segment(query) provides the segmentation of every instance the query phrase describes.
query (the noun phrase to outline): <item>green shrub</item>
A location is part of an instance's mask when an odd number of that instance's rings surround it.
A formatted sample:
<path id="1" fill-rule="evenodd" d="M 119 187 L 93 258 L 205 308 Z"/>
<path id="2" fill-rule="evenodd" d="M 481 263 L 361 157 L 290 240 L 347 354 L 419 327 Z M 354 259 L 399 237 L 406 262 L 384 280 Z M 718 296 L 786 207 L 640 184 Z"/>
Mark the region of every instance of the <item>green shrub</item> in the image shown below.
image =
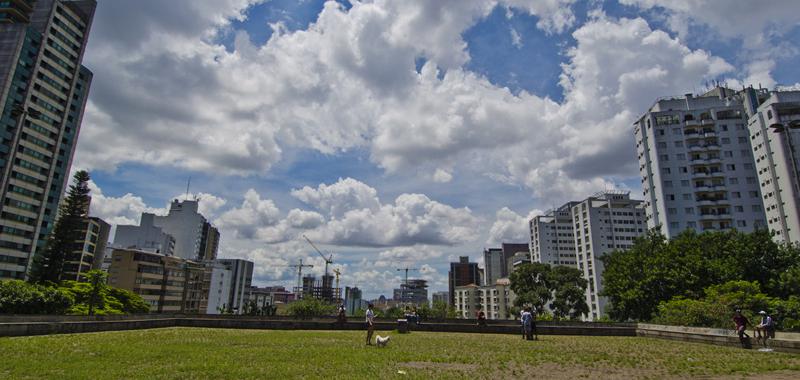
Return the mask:
<path id="1" fill-rule="evenodd" d="M 59 289 L 36 284 L 32 284 L 19 280 L 7 280 L 5 281 L 0 281 L 0 314 L 64 314 L 74 303 L 74 297 L 69 293 Z"/>
<path id="2" fill-rule="evenodd" d="M 291 303 L 288 307 L 288 314 L 295 317 L 302 318 L 309 318 L 330 315 L 334 315 L 336 309 L 335 305 L 329 304 L 313 298 L 305 298 Z"/>

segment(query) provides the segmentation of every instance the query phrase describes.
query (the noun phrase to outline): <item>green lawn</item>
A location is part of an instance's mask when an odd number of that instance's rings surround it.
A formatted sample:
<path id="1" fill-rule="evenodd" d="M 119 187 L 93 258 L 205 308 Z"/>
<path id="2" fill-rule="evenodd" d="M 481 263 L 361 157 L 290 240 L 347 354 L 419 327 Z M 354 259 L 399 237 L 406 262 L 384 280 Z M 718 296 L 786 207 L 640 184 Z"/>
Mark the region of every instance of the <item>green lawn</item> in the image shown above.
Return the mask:
<path id="1" fill-rule="evenodd" d="M 418 332 L 402 335 L 393 332 L 391 344 L 386 348 L 364 346 L 364 333 L 351 331 L 275 331 L 186 328 L 170 328 L 119 332 L 11 338 L 0 338 L 0 379 L 43 378 L 71 379 L 168 378 L 194 379 L 335 378 L 495 378 L 616 378 L 715 377 L 800 378 L 800 355 L 782 354 L 643 338 L 542 336 L 539 341 L 523 341 L 518 336 Z"/>

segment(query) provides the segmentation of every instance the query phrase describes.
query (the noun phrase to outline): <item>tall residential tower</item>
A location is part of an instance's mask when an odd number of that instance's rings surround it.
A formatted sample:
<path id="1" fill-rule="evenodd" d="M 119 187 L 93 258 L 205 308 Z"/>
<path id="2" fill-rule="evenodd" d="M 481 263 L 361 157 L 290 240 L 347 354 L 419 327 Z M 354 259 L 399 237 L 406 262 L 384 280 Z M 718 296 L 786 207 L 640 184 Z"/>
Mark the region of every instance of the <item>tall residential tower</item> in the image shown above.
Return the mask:
<path id="1" fill-rule="evenodd" d="M 43 247 L 57 215 L 59 202 L 69 175 L 71 163 L 93 74 L 81 64 L 96 5 L 94 0 L 69 1 L 65 0 L 0 0 L 0 133 L 2 137 L 0 144 L 0 226 L 0 279 L 24 278 L 36 251 Z"/>
<path id="2" fill-rule="evenodd" d="M 747 119 L 743 106 L 742 94 L 722 87 L 718 87 L 702 95 L 664 98 L 658 100 L 634 125 L 648 227 L 660 226 L 662 232 L 670 239 L 688 228 L 698 231 L 737 229 L 746 232 L 765 227 L 766 222 L 756 170 L 750 143 L 750 135 L 746 127 Z"/>

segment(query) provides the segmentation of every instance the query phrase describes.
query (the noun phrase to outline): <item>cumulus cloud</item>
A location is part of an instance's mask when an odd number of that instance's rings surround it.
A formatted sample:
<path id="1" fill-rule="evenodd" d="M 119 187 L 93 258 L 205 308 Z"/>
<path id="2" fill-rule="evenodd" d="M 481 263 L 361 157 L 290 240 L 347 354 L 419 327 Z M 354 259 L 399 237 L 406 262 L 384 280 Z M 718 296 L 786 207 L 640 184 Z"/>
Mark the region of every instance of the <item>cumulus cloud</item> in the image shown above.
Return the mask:
<path id="1" fill-rule="evenodd" d="M 309 205 L 327 214 L 334 219 L 342 217 L 347 211 L 356 210 L 367 209 L 374 212 L 380 208 L 380 202 L 375 189 L 361 182 L 351 178 L 344 178 L 332 185 L 320 184 L 316 189 L 306 186 L 300 189 L 292 190 L 291 195 Z"/>
<path id="2" fill-rule="evenodd" d="M 166 209 L 148 207 L 141 197 L 128 193 L 118 197 L 108 196 L 103 193 L 102 189 L 97 186 L 93 180 L 88 183 L 91 194 L 90 215 L 98 217 L 113 225 L 138 225 L 141 217 L 141 213 L 146 212 L 162 215 L 166 214 Z"/>
<path id="3" fill-rule="evenodd" d="M 492 246 L 498 246 L 502 243 L 525 243 L 530 241 L 529 220 L 538 214 L 542 213 L 538 210 L 533 210 L 527 215 L 520 215 L 507 207 L 504 207 L 496 212 L 495 221 L 489 231 L 489 236 L 485 244 Z"/>
<path id="4" fill-rule="evenodd" d="M 232 232 L 234 236 L 246 239 L 252 239 L 256 237 L 256 233 L 259 228 L 270 226 L 277 224 L 280 219 L 280 211 L 272 200 L 267 199 L 262 200 L 259 194 L 253 189 L 249 189 L 244 196 L 244 199 L 240 207 L 227 210 L 216 220 L 216 224 L 221 228 Z"/>
<path id="5" fill-rule="evenodd" d="M 439 168 L 437 168 L 432 177 L 433 181 L 439 183 L 446 183 L 450 182 L 453 178 L 453 177 L 452 173 L 446 170 Z"/>

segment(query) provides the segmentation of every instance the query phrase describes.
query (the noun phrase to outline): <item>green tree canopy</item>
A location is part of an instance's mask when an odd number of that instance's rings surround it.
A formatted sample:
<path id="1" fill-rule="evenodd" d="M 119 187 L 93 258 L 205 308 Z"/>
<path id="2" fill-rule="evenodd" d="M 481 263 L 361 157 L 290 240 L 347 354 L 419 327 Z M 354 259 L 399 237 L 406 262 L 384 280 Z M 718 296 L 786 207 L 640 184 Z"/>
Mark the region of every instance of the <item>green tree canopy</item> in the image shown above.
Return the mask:
<path id="1" fill-rule="evenodd" d="M 608 297 L 610 302 L 609 313 L 614 320 L 635 320 L 646 321 L 652 318 L 659 304 L 677 297 L 681 299 L 699 299 L 705 296 L 706 288 L 732 281 L 754 281 L 770 295 L 793 290 L 793 271 L 800 263 L 800 251 L 796 246 L 776 244 L 767 231 L 758 231 L 750 234 L 734 231 L 697 233 L 690 229 L 668 241 L 656 228 L 635 241 L 631 249 L 624 251 L 615 251 L 600 258 L 604 264 L 603 280 L 604 284 L 603 295 Z"/>
<path id="2" fill-rule="evenodd" d="M 516 297 L 514 304 L 519 307 L 526 305 L 532 305 L 539 316 L 547 313 L 545 308 L 549 303 L 554 319 L 564 318 L 576 319 L 590 311 L 586 302 L 585 293 L 588 282 L 577 268 L 568 267 L 559 265 L 552 267 L 548 264 L 536 263 L 520 265 L 510 276 L 511 290 L 515 293 Z"/>

